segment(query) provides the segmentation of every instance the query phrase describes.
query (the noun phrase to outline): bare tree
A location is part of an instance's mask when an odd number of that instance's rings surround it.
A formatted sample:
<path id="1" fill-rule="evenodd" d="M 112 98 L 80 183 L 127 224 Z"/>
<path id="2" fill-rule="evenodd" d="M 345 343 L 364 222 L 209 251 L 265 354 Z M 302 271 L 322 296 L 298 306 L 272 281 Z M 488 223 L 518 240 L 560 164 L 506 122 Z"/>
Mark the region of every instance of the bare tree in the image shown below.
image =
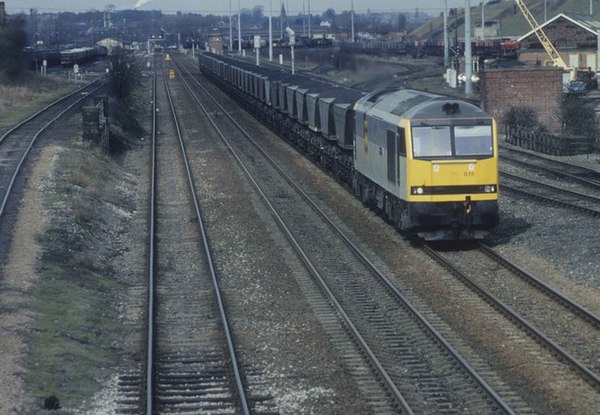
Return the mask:
<path id="1" fill-rule="evenodd" d="M 112 50 L 108 57 L 109 63 L 109 89 L 111 94 L 117 99 L 125 102 L 129 101 L 134 91 L 141 83 L 141 75 L 142 71 L 140 62 L 135 58 L 134 54 L 122 48 L 118 47 Z"/>
<path id="2" fill-rule="evenodd" d="M 23 74 L 26 64 L 23 50 L 26 45 L 26 34 L 24 28 L 25 22 L 20 18 L 7 21 L 5 25 L 0 27 L 0 76 L 5 77 L 10 80 L 16 80 Z"/>

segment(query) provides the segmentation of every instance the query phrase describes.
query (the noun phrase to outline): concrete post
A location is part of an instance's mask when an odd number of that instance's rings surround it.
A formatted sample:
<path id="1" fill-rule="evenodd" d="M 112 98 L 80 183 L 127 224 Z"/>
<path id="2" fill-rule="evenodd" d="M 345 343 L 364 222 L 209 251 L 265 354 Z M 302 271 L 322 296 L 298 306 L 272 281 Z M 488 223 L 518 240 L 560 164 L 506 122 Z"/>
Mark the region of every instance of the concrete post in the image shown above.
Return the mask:
<path id="1" fill-rule="evenodd" d="M 596 59 L 596 78 L 598 82 L 598 90 L 600 90 L 600 81 L 599 77 L 600 71 L 600 29 L 599 29 L 596 34 L 597 38 L 596 40 L 597 44 Z"/>
<path id="2" fill-rule="evenodd" d="M 464 53 L 465 61 L 465 94 L 468 96 L 472 95 L 472 58 L 471 35 L 471 31 L 470 0 L 465 0 L 465 55 Z"/>
<path id="3" fill-rule="evenodd" d="M 448 68 L 449 64 L 449 54 L 448 33 L 448 24 L 447 20 L 448 16 L 448 12 L 447 1 L 449 0 L 444 0 L 444 34 L 443 38 L 444 46 L 444 64 L 445 68 Z"/>
<path id="4" fill-rule="evenodd" d="M 6 18 L 4 17 L 6 16 L 5 9 L 5 3 L 6 2 L 2 1 L 0 3 L 0 27 L 1 27 L 5 26 L 5 22 Z"/>

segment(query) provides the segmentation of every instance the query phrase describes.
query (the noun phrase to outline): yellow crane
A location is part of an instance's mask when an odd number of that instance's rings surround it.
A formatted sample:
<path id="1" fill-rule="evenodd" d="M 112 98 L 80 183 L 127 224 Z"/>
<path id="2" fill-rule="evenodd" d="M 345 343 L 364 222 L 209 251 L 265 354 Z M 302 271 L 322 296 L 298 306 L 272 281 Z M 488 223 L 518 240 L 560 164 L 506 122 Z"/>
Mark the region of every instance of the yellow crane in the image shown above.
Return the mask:
<path id="1" fill-rule="evenodd" d="M 531 27 L 541 43 L 544 48 L 552 60 L 554 65 L 565 69 L 569 68 L 554 46 L 550 41 L 545 33 L 525 4 L 523 0 L 515 0 L 515 2 L 520 9 L 525 18 Z"/>

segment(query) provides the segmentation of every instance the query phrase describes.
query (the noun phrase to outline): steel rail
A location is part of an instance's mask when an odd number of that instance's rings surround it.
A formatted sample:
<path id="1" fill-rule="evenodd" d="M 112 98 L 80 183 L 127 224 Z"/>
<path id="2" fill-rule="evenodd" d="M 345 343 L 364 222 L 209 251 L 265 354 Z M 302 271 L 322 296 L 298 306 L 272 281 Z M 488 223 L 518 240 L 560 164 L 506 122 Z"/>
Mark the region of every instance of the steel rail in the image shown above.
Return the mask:
<path id="1" fill-rule="evenodd" d="M 202 109 L 230 152 L 236 160 L 252 185 L 265 203 L 297 253 L 311 274 L 313 275 L 332 303 L 344 322 L 356 338 L 364 352 L 368 355 L 382 378 L 393 393 L 395 398 L 406 412 L 408 414 L 414 414 L 410 407 L 379 360 L 369 346 L 352 321 L 334 295 L 317 269 L 302 248 L 290 229 L 287 226 L 260 186 L 254 178 L 215 122 L 204 105 L 192 90 L 188 83 L 184 80 L 189 91 L 194 99 Z"/>
<path id="2" fill-rule="evenodd" d="M 502 171 L 500 171 L 501 176 L 505 176 L 511 179 L 516 181 L 520 181 L 540 187 L 542 187 L 569 195 L 572 195 L 582 199 L 584 199 L 595 202 L 600 202 L 600 197 L 597 197 L 577 191 L 566 189 L 556 186 L 530 179 Z"/>
<path id="3" fill-rule="evenodd" d="M 103 87 L 104 83 L 101 84 L 101 85 L 94 89 L 87 95 L 79 99 L 67 107 L 51 120 L 35 134 L 19 162 L 13 174 L 8 186 L 0 208 L 0 218 L 3 216 L 6 205 L 14 184 L 23 164 L 40 135 L 51 125 L 61 117 L 84 99 L 88 97 Z"/>
<path id="4" fill-rule="evenodd" d="M 556 165 L 563 166 L 568 169 L 573 169 L 581 171 L 582 173 L 598 177 L 598 179 L 589 179 L 576 174 L 563 171 L 518 159 L 509 155 L 500 155 L 500 158 L 522 165 L 535 168 L 549 172 L 559 176 L 567 177 L 573 180 L 595 187 L 600 187 L 600 172 L 584 167 L 558 160 L 546 158 L 539 154 L 535 154 L 521 150 L 521 149 L 502 146 L 499 148 L 504 151 L 516 153 L 545 162 L 552 163 Z"/>
<path id="5" fill-rule="evenodd" d="M 596 210 L 555 199 L 554 199 L 525 190 L 520 189 L 506 184 L 501 184 L 501 188 L 510 192 L 516 193 L 524 196 L 542 201 L 551 204 L 565 208 L 576 210 L 590 215 L 595 217 L 600 215 L 600 210 Z"/>
<path id="6" fill-rule="evenodd" d="M 176 128 L 183 160 L 187 176 L 189 189 L 197 216 L 199 229 L 202 237 L 204 248 L 208 263 L 217 301 L 221 319 L 225 334 L 232 367 L 235 378 L 235 382 L 242 410 L 245 415 L 249 415 L 250 411 L 243 384 L 241 374 L 241 370 L 239 366 L 231 329 L 225 309 L 220 287 L 207 234 L 198 199 L 196 193 L 196 189 L 188 159 L 187 153 L 183 139 L 179 121 L 170 92 L 168 82 L 165 82 L 166 91 Z"/>
<path id="7" fill-rule="evenodd" d="M 500 174 L 509 178 L 513 180 L 520 181 L 531 184 L 541 187 L 545 187 L 547 189 L 556 190 L 563 193 L 570 195 L 576 196 L 582 199 L 590 200 L 593 202 L 600 202 L 600 197 L 593 196 L 586 193 L 584 193 L 573 190 L 566 189 L 546 183 L 541 183 L 538 181 L 530 179 L 510 173 L 504 171 L 500 171 Z"/>
<path id="8" fill-rule="evenodd" d="M 478 284 L 471 279 L 430 246 L 426 244 L 422 246 L 425 253 L 457 277 L 468 287 L 479 296 L 506 316 L 515 322 L 521 327 L 539 343 L 553 352 L 559 357 L 567 361 L 579 372 L 583 379 L 587 381 L 597 389 L 600 389 L 600 377 L 594 373 L 572 356 L 565 350 L 542 333 L 517 313 L 493 295 L 487 292 Z"/>
<path id="9" fill-rule="evenodd" d="M 148 294 L 147 298 L 148 304 L 147 310 L 148 316 L 147 330 L 146 371 L 146 415 L 153 415 L 154 391 L 154 362 L 155 358 L 154 345 L 154 323 L 155 311 L 154 307 L 155 291 L 154 271 L 155 259 L 155 234 L 156 212 L 156 163 L 157 117 L 156 88 L 157 76 L 156 65 L 154 61 L 154 66 L 152 86 L 152 139 L 151 162 L 151 179 L 149 207 L 149 230 L 148 253 Z"/>
<path id="10" fill-rule="evenodd" d="M 46 106 L 40 110 L 31 115 L 14 126 L 4 133 L 0 138 L 0 144 L 4 141 L 7 136 L 25 124 L 30 121 L 57 104 L 86 89 L 95 83 L 100 81 L 96 80 L 54 101 Z"/>
<path id="11" fill-rule="evenodd" d="M 420 322 L 445 348 L 479 384 L 482 388 L 498 405 L 505 412 L 509 414 L 514 414 L 512 410 L 459 353 L 456 349 L 447 342 L 443 337 L 408 300 L 399 290 L 366 256 L 350 239 L 317 205 L 266 152 L 245 130 L 237 121 L 233 119 L 229 113 L 196 79 L 192 77 L 196 83 L 215 103 L 223 112 L 263 155 L 282 176 L 310 205 L 335 231 L 361 260 L 383 281 L 388 288 L 417 318 Z M 211 118 L 211 122 L 215 125 L 207 110 L 206 114 Z M 392 390 L 397 388 L 392 384 Z M 197 98 L 194 99 L 202 106 L 199 102 Z M 401 400 L 405 400 L 402 396 Z"/>
<path id="12" fill-rule="evenodd" d="M 491 248 L 479 242 L 479 248 L 489 257 L 503 266 L 509 269 L 519 276 L 525 281 L 543 291 L 548 295 L 561 303 L 572 311 L 579 315 L 600 329 L 600 317 L 599 317 L 576 302 L 567 297 L 527 271 L 515 264 L 511 262 L 499 253 Z"/>

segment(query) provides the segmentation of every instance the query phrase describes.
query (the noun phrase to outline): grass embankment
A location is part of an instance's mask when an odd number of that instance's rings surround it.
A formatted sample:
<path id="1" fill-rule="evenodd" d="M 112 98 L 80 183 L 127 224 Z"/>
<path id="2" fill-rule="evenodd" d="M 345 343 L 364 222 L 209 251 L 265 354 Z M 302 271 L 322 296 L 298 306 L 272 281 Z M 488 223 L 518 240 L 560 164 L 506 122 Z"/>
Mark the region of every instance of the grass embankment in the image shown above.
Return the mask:
<path id="1" fill-rule="evenodd" d="M 81 141 L 81 137 L 73 137 L 74 142 L 57 155 L 56 166 L 44 191 L 45 203 L 44 209 L 49 217 L 49 226 L 39 238 L 43 253 L 39 261 L 39 281 L 32 295 L 35 299 L 33 308 L 36 318 L 28 342 L 25 379 L 31 395 L 38 401 L 53 395 L 60 399 L 60 407 L 70 410 L 90 410 L 91 398 L 112 378 L 125 352 L 119 339 L 123 336 L 123 323 L 119 308 L 129 283 L 119 269 L 118 261 L 128 248 L 121 238 L 128 228 L 135 205 L 136 179 L 111 157 L 100 154 L 95 147 Z"/>
<path id="2" fill-rule="evenodd" d="M 13 125 L 62 96 L 78 88 L 76 84 L 62 79 L 50 76 L 46 77 L 42 77 L 34 75 L 29 75 L 26 80 L 22 81 L 18 84 L 12 84 L 0 83 L 0 129 L 4 129 Z"/>

